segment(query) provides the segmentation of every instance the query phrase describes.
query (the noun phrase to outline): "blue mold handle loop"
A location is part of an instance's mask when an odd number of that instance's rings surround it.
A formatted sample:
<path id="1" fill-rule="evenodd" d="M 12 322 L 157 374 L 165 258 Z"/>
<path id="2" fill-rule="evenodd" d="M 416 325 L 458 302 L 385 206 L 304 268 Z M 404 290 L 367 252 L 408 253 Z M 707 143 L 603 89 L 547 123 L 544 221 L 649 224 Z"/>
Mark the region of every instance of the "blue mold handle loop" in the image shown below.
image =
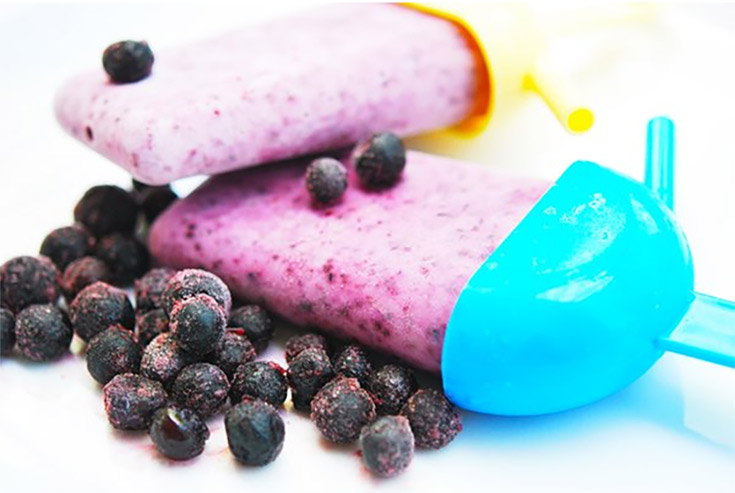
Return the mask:
<path id="1" fill-rule="evenodd" d="M 442 374 L 445 392 L 455 404 L 474 411 L 505 415 L 532 415 L 566 410 L 601 399 L 627 386 L 648 370 L 667 349 L 731 366 L 735 365 L 735 308 L 731 302 L 694 294 L 691 256 L 686 239 L 671 210 L 651 190 L 640 183 L 589 161 L 573 163 L 469 280 L 459 296 L 447 326 L 442 355 Z M 672 175 L 658 174 L 648 179 L 671 191 Z M 673 151 L 665 158 L 651 161 L 673 163 Z"/>

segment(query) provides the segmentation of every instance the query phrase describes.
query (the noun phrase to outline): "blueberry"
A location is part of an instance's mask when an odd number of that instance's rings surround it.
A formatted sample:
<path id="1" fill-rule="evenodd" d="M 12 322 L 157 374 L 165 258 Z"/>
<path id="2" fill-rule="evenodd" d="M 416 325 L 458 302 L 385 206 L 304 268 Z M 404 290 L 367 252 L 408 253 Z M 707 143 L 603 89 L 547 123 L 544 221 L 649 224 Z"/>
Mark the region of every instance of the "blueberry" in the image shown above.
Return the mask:
<path id="1" fill-rule="evenodd" d="M 372 374 L 373 368 L 364 350 L 358 345 L 354 344 L 350 344 L 343 349 L 334 361 L 333 367 L 336 374 L 358 379 L 362 387 L 366 385 L 369 377 Z"/>
<path id="2" fill-rule="evenodd" d="M 180 347 L 170 333 L 163 333 L 155 337 L 145 348 L 141 361 L 140 370 L 142 375 L 153 380 L 159 381 L 167 387 L 169 387 L 181 370 L 192 361 Z"/>
<path id="3" fill-rule="evenodd" d="M 80 224 L 73 225 L 60 228 L 54 230 L 45 237 L 40 249 L 40 253 L 52 260 L 59 270 L 63 272 L 70 263 L 91 253 L 94 242 L 92 235 Z"/>
<path id="4" fill-rule="evenodd" d="M 141 312 L 145 312 L 163 307 L 162 302 L 162 296 L 167 284 L 177 271 L 166 268 L 156 268 L 151 270 L 135 282 L 135 289 L 136 311 Z"/>
<path id="5" fill-rule="evenodd" d="M 413 394 L 406 403 L 400 413 L 408 418 L 415 440 L 416 447 L 423 448 L 439 449 L 451 442 L 462 429 L 461 417 L 456 409 L 441 392 L 431 389 L 422 389 Z"/>
<path id="6" fill-rule="evenodd" d="M 381 477 L 392 477 L 406 469 L 409 465 L 412 459 L 414 451 L 414 438 L 408 420 L 402 416 L 382 416 L 362 430 L 360 438 L 360 448 L 363 461 L 370 472 Z"/>
<path id="7" fill-rule="evenodd" d="M 220 305 L 211 297 L 205 294 L 198 294 L 192 297 L 176 303 L 170 314 L 170 328 L 171 332 L 181 348 L 190 355 L 194 357 L 202 357 L 212 352 L 225 332 L 226 317 Z"/>
<path id="8" fill-rule="evenodd" d="M 130 83 L 139 81 L 149 76 L 151 72 L 154 61 L 154 56 L 148 44 L 144 41 L 135 41 L 128 40 L 115 43 L 107 47 L 104 52 L 102 58 L 103 66 L 113 83 Z"/>
<path id="9" fill-rule="evenodd" d="M 285 433 L 284 422 L 274 407 L 263 401 L 251 399 L 246 399 L 233 407 L 225 414 L 225 425 L 229 448 L 237 460 L 247 465 L 254 466 L 263 466 L 275 460 L 282 450 Z"/>
<path id="10" fill-rule="evenodd" d="M 347 187 L 347 171 L 340 161 L 329 157 L 314 159 L 308 166 L 306 170 L 306 188 L 314 202 L 321 204 L 328 204 L 337 201 L 344 193 Z"/>
<path id="11" fill-rule="evenodd" d="M 406 153 L 402 141 L 395 135 L 391 133 L 381 133 L 374 135 L 371 139 L 357 146 L 355 152 L 355 170 L 363 185 L 369 188 L 376 188 L 392 186 L 399 180 L 406 163 Z"/>
<path id="12" fill-rule="evenodd" d="M 197 269 L 187 269 L 178 272 L 169 280 L 161 296 L 163 307 L 170 316 L 177 301 L 182 301 L 198 294 L 205 294 L 210 296 L 216 300 L 222 307 L 227 316 L 230 312 L 232 301 L 231 294 L 226 284 L 216 275 L 206 271 Z"/>
<path id="13" fill-rule="evenodd" d="M 27 358 L 36 361 L 48 361 L 60 358 L 69 348 L 73 334 L 65 314 L 56 306 L 48 304 L 43 305 L 37 304 L 26 308 L 17 315 L 15 323 L 15 329 L 16 345 L 20 353 Z"/>
<path id="14" fill-rule="evenodd" d="M 230 315 L 228 323 L 229 327 L 237 328 L 241 328 L 254 347 L 257 353 L 259 353 L 265 350 L 273 336 L 274 332 L 273 324 L 266 310 L 258 305 L 246 305 L 233 310 Z"/>
<path id="15" fill-rule="evenodd" d="M 84 288 L 97 282 L 102 282 L 107 283 L 112 281 L 112 275 L 106 263 L 95 257 L 86 256 L 72 262 L 67 267 L 64 271 L 61 280 L 61 287 L 65 297 L 69 301 L 73 300 Z"/>
<path id="16" fill-rule="evenodd" d="M 133 280 L 142 276 L 148 268 L 149 260 L 149 254 L 146 248 L 137 240 L 132 236 L 119 233 L 114 233 L 104 237 L 98 242 L 95 253 L 96 257 L 105 262 L 110 270 L 114 283 L 121 286 L 125 286 L 131 283 Z"/>
<path id="17" fill-rule="evenodd" d="M 288 339 L 285 346 L 285 357 L 287 362 L 289 362 L 305 349 L 316 348 L 328 353 L 328 345 L 326 339 L 321 335 L 313 333 L 309 333 L 301 335 L 295 336 Z"/>
<path id="18" fill-rule="evenodd" d="M 135 319 L 133 308 L 125 292 L 102 282 L 97 282 L 84 288 L 76 297 L 70 306 L 69 313 L 72 325 L 76 334 L 84 340 L 88 341 L 109 327 L 118 324 L 129 330 L 134 330 Z"/>
<path id="19" fill-rule="evenodd" d="M 152 186 L 132 178 L 131 181 L 133 187 L 133 191 L 135 192 L 139 192 L 151 187 Z"/>
<path id="20" fill-rule="evenodd" d="M 201 417 L 205 419 L 216 413 L 226 401 L 229 393 L 230 387 L 227 377 L 221 369 L 214 365 L 207 363 L 195 363 L 182 369 L 176 378 L 172 390 L 172 397 L 180 405 L 196 411 Z"/>
<path id="21" fill-rule="evenodd" d="M 284 369 L 274 362 L 258 361 L 253 361 L 240 366 L 234 374 L 230 390 L 230 394 L 233 404 L 237 404 L 246 396 L 262 400 L 277 408 L 283 405 L 286 399 L 288 387 Z"/>
<path id="22" fill-rule="evenodd" d="M 209 429 L 195 411 L 173 404 L 157 410 L 154 414 L 149 430 L 149 434 L 158 451 L 167 458 L 175 460 L 188 460 L 201 454 L 210 435 Z"/>
<path id="23" fill-rule="evenodd" d="M 299 353 L 290 363 L 287 373 L 287 379 L 292 391 L 292 401 L 295 409 L 306 411 L 310 410 L 311 401 L 314 395 L 329 381 L 335 376 L 329 358 L 324 350 L 316 348 L 308 348 Z"/>
<path id="24" fill-rule="evenodd" d="M 158 335 L 169 331 L 169 321 L 163 309 L 155 309 L 138 316 L 136 319 L 136 332 L 139 342 L 142 347 L 146 347 Z"/>
<path id="25" fill-rule="evenodd" d="M 91 340 L 87 349 L 86 358 L 88 371 L 95 380 L 103 385 L 109 382 L 114 376 L 124 373 L 138 373 L 143 351 L 131 331 L 118 325 L 110 327 L 96 336 Z"/>
<path id="26" fill-rule="evenodd" d="M 119 187 L 110 185 L 103 185 L 90 188 L 75 206 L 74 213 L 75 220 L 83 224 L 96 237 L 102 237 L 115 232 L 126 233 L 132 233 L 136 224 L 138 211 L 135 202 L 129 193 Z"/>
<path id="27" fill-rule="evenodd" d="M 60 273 L 51 260 L 43 256 L 36 257 L 23 256 L 12 259 L 4 263 L 0 269 L 0 302 L 2 306 L 9 309 L 12 313 L 17 313 L 29 305 L 36 304 L 55 303 L 59 297 L 60 291 L 59 283 Z"/>
<path id="28" fill-rule="evenodd" d="M 6 356 L 11 354 L 15 343 L 15 319 L 13 315 L 9 310 L 0 307 L 0 355 Z"/>
<path id="29" fill-rule="evenodd" d="M 148 428 L 156 410 L 166 405 L 168 395 L 160 383 L 135 374 L 121 374 L 116 376 L 104 386 L 103 391 L 104 404 L 109 423 L 115 428 L 122 430 L 144 430 Z"/>
<path id="30" fill-rule="evenodd" d="M 158 216 L 162 213 L 179 198 L 168 185 L 165 186 L 148 186 L 143 189 L 138 191 L 135 195 L 139 207 L 149 224 L 152 224 Z"/>
<path id="31" fill-rule="evenodd" d="M 375 419 L 375 406 L 369 394 L 361 388 L 357 379 L 342 377 L 338 377 L 325 385 L 314 397 L 311 403 L 311 412 L 310 417 L 325 438 L 335 443 L 349 443 L 355 441 L 359 436 L 361 429 Z"/>
<path id="32" fill-rule="evenodd" d="M 390 364 L 380 368 L 369 377 L 367 384 L 367 388 L 373 398 L 380 415 L 394 415 L 399 413 L 406 402 L 413 393 L 419 388 L 415 377 L 411 371 L 404 367 Z"/>
<path id="33" fill-rule="evenodd" d="M 248 338 L 235 332 L 228 330 L 220 340 L 215 349 L 214 357 L 212 362 L 225 372 L 229 380 L 232 378 L 238 367 L 255 359 L 256 354 L 254 349 Z"/>

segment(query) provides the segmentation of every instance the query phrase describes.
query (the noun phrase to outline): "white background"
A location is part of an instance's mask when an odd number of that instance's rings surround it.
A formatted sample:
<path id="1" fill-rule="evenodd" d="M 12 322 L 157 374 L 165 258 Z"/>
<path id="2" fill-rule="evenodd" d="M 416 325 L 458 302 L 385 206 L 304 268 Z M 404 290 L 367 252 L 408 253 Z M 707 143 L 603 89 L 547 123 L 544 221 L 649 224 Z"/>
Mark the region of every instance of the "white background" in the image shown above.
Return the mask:
<path id="1" fill-rule="evenodd" d="M 666 355 L 651 371 L 625 391 L 580 410 L 536 418 L 503 418 L 464 413 L 465 430 L 449 447 L 437 452 L 419 452 L 407 473 L 390 481 L 373 480 L 362 468 L 354 447 L 330 447 L 303 416 L 284 412 L 287 427 L 284 451 L 275 463 L 263 469 L 238 468 L 227 451 L 221 418 L 211 421 L 212 436 L 202 457 L 185 464 L 172 464 L 156 456 L 145 435 L 124 435 L 113 431 L 106 423 L 98 388 L 86 373 L 83 360 L 73 355 L 54 365 L 34 365 L 14 360 L 0 362 L 0 490 L 9 492 L 54 491 L 202 491 L 206 489 L 237 491 L 442 491 L 451 488 L 457 491 L 735 491 L 735 372 L 675 355 Z M 656 23 L 590 31 L 551 44 L 560 67 L 566 67 L 597 114 L 597 125 L 584 136 L 565 135 L 539 100 L 529 95 L 511 113 L 498 115 L 488 135 L 464 145 L 440 140 L 416 141 L 439 152 L 465 157 L 514 173 L 553 178 L 575 159 L 591 159 L 641 178 L 647 118 L 666 113 L 677 122 L 678 156 L 676 209 L 693 247 L 698 290 L 735 300 L 735 124 L 735 71 L 732 61 L 735 50 L 735 6 L 663 7 Z M 50 111 L 54 91 L 66 76 L 97 63 L 106 44 L 121 39 L 147 39 L 155 49 L 304 7 L 272 2 L 252 8 L 236 5 L 57 5 L 0 7 L 0 261 L 22 254 L 34 254 L 48 230 L 70 223 L 72 207 L 88 186 L 103 183 L 128 184 L 127 174 L 63 134 Z M 570 11 L 546 7 L 543 19 Z M 281 346 L 271 348 L 269 356 L 280 360 Z M 177 184 L 182 191 L 192 184 Z"/>

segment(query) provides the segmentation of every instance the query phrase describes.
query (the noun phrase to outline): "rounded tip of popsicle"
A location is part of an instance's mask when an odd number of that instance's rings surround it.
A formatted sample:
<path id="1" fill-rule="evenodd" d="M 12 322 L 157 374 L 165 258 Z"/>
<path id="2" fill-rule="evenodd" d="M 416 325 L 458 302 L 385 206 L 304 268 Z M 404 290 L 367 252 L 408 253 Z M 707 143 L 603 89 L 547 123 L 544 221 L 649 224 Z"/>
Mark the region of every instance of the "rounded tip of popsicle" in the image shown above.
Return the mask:
<path id="1" fill-rule="evenodd" d="M 567 118 L 566 125 L 568 130 L 573 133 L 582 133 L 587 131 L 594 125 L 594 114 L 587 108 L 578 108 L 570 113 Z"/>

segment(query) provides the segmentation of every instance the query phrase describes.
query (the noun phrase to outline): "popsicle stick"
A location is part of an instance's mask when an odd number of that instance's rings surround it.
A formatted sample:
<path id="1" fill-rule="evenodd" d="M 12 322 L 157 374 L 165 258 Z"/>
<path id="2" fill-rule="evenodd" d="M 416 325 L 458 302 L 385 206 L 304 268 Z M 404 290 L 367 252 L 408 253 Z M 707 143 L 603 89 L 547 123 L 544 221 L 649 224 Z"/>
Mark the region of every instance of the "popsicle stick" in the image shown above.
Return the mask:
<path id="1" fill-rule="evenodd" d="M 563 81 L 560 76 L 551 74 L 549 70 L 539 64 L 531 72 L 525 76 L 523 83 L 524 88 L 536 92 L 544 101 L 554 114 L 565 129 L 572 133 L 582 133 L 587 131 L 594 125 L 594 115 L 591 110 L 574 99 L 568 81 Z"/>
<path id="2" fill-rule="evenodd" d="M 647 139 L 645 173 L 645 183 L 672 211 L 674 206 L 674 171 L 675 151 L 674 147 L 675 131 L 673 122 L 665 117 L 657 117 L 650 120 L 647 127 Z"/>
<path id="3" fill-rule="evenodd" d="M 658 339 L 658 346 L 662 349 L 729 367 L 735 368 L 735 303 L 730 301 L 694 292 L 694 299 L 686 314 L 672 333 L 667 336 Z"/>

